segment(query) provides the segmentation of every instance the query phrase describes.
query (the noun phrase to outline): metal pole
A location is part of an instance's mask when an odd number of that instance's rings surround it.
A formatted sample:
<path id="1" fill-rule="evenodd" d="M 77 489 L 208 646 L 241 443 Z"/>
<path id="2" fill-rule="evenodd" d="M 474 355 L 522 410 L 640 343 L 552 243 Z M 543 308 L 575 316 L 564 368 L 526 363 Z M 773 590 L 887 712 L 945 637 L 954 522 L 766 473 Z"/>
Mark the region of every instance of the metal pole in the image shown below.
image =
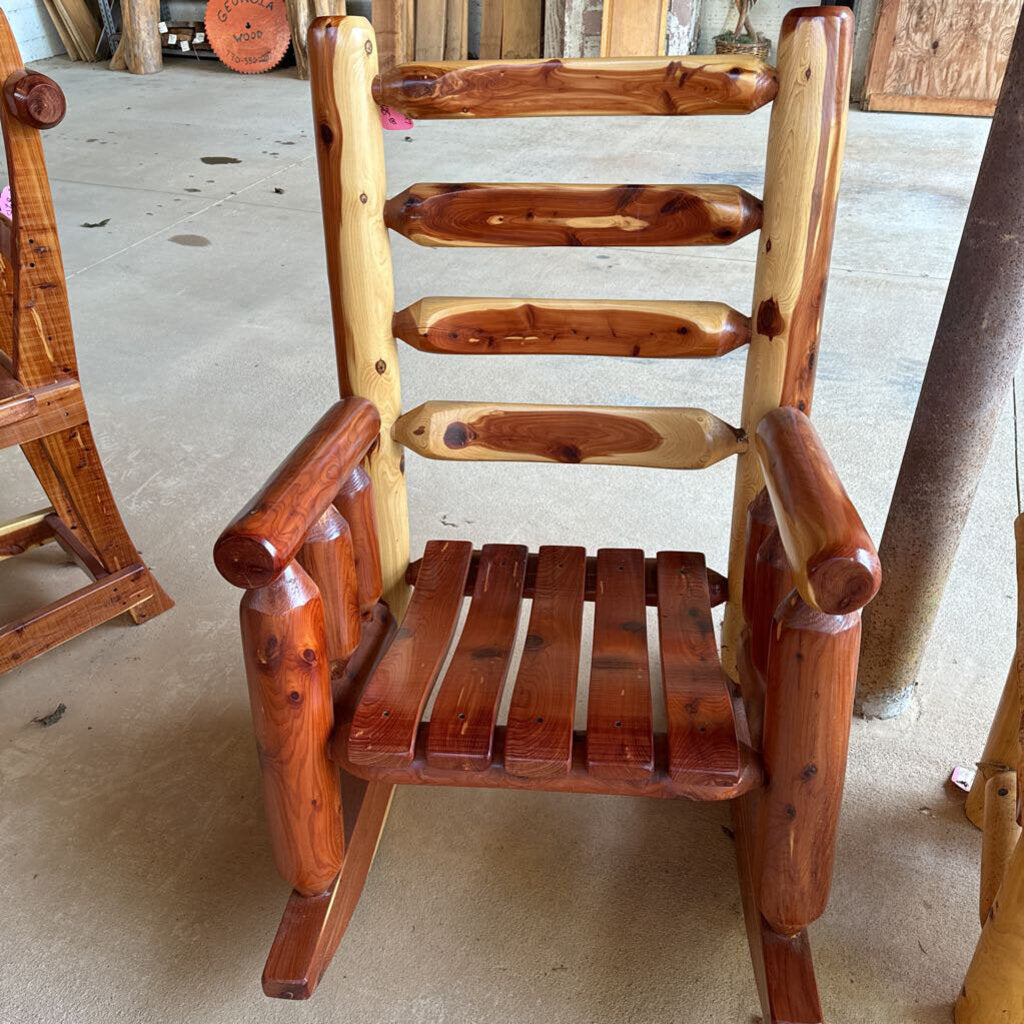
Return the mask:
<path id="1" fill-rule="evenodd" d="M 1024 19 L 1018 25 L 1001 92 L 940 319 L 880 548 L 884 579 L 878 597 L 864 612 L 863 643 L 856 708 L 863 717 L 893 718 L 906 708 L 917 683 L 916 676 L 978 483 L 991 446 L 995 425 L 1009 390 L 1024 339 Z"/>

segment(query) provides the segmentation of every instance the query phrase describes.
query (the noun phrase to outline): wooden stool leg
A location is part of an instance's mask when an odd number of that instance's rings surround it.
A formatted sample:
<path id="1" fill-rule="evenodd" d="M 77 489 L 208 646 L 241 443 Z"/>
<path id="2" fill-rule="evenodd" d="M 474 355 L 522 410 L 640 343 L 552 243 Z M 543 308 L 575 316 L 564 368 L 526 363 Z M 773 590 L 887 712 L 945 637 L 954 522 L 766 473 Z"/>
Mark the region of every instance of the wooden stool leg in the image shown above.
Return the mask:
<path id="1" fill-rule="evenodd" d="M 1016 820 L 1017 792 L 1017 776 L 1015 771 L 1005 771 L 992 776 L 986 785 L 979 902 L 980 925 L 984 926 L 1007 869 L 1008 864 L 1021 834 L 1021 829 Z"/>
<path id="2" fill-rule="evenodd" d="M 346 930 L 363 890 L 389 812 L 394 786 L 386 783 L 359 780 L 342 772 L 342 796 L 346 822 L 345 853 L 340 872 L 328 891 L 321 896 L 305 897 L 293 892 L 289 900 L 263 972 L 263 989 L 267 996 L 291 999 L 307 999 L 314 993 Z"/>
<path id="3" fill-rule="evenodd" d="M 142 559 L 132 542 L 123 523 L 100 460 L 89 425 L 85 423 L 74 428 L 57 433 L 22 446 L 28 460 L 55 510 L 109 574 L 136 564 L 142 564 Z M 135 623 L 141 623 L 173 607 L 173 602 L 147 570 L 151 593 L 148 600 L 130 610 Z"/>

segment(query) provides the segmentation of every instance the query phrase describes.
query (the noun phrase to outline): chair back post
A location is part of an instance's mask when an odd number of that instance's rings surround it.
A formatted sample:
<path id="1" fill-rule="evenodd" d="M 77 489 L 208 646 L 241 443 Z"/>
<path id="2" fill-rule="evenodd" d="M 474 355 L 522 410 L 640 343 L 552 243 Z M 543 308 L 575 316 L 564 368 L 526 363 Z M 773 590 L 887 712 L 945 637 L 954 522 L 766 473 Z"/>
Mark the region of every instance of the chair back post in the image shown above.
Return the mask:
<path id="1" fill-rule="evenodd" d="M 341 396 L 359 395 L 373 402 L 381 416 L 379 444 L 367 455 L 366 470 L 373 484 L 384 596 L 397 620 L 402 617 L 410 591 L 404 577 L 409 563 L 409 530 L 403 447 L 392 438 L 392 426 L 401 412 L 400 380 L 396 346 L 391 325 L 395 305 L 390 246 L 383 214 L 387 191 L 380 111 L 370 91 L 378 70 L 377 44 L 373 30 L 365 18 L 334 16 L 315 20 L 310 28 L 308 45 L 329 284 Z"/>
<path id="2" fill-rule="evenodd" d="M 852 11 L 841 7 L 816 7 L 790 11 L 783 23 L 779 39 L 778 90 L 771 116 L 766 162 L 763 223 L 759 243 L 752 310 L 753 327 L 746 365 L 741 427 L 751 437 L 763 415 L 779 405 L 792 405 L 810 413 L 846 128 L 853 29 Z M 764 483 L 757 459 L 750 451 L 738 455 L 729 564 L 729 599 L 723 630 L 723 666 L 734 679 L 742 620 L 740 602 L 743 589 L 747 509 Z"/>

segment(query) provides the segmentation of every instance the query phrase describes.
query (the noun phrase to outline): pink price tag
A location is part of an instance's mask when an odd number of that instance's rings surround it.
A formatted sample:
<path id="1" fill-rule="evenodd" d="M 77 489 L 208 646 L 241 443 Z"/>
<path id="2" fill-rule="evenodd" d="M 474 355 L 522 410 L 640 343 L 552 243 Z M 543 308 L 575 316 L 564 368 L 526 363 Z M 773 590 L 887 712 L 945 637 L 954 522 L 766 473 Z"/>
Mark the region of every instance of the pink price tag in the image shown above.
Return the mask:
<path id="1" fill-rule="evenodd" d="M 12 204 L 11 191 L 9 186 L 5 186 L 0 194 L 0 213 L 9 219 L 13 219 L 13 209 Z"/>
<path id="2" fill-rule="evenodd" d="M 413 121 L 403 114 L 388 107 L 382 105 L 380 109 L 383 128 L 390 131 L 407 130 L 413 128 Z"/>

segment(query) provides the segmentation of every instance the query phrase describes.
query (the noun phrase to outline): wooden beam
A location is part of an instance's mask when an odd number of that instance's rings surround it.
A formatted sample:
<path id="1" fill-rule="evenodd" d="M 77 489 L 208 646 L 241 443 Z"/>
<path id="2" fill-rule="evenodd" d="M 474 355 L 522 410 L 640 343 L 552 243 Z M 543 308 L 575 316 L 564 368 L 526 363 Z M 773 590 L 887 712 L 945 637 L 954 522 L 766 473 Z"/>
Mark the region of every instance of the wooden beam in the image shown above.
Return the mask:
<path id="1" fill-rule="evenodd" d="M 632 58 L 597 60 L 592 58 L 444 63 L 420 61 L 389 70 L 373 82 L 374 100 L 418 119 L 445 118 L 601 115 L 680 115 L 745 114 L 771 102 L 779 90 L 776 69 L 754 58 L 731 55 L 699 56 Z"/>
<path id="2" fill-rule="evenodd" d="M 443 60 L 445 52 L 447 0 L 416 0 L 416 21 L 415 54 L 417 60 Z"/>
<path id="3" fill-rule="evenodd" d="M 444 51 L 444 59 L 449 60 L 466 60 L 468 53 L 468 0 L 447 0 Z"/>
<path id="4" fill-rule="evenodd" d="M 386 225 L 421 246 L 683 246 L 728 244 L 761 227 L 761 201 L 737 186 L 678 185 L 452 184 L 418 183 L 388 200 L 384 212 Z"/>
<path id="5" fill-rule="evenodd" d="M 580 407 L 545 405 L 523 405 L 430 401 L 403 415 L 395 422 L 394 439 L 419 454 L 434 459 L 482 461 L 517 461 L 622 465 L 683 469 L 704 468 L 748 448 L 745 435 L 708 412 L 694 408 Z"/>
<path id="6" fill-rule="evenodd" d="M 522 58 L 539 57 L 541 50 L 542 18 L 542 0 L 503 0 L 502 31 L 502 58 Z"/>
<path id="7" fill-rule="evenodd" d="M 691 358 L 720 356 L 748 342 L 751 328 L 749 319 L 723 303 L 705 302 L 515 299 L 428 297 L 395 314 L 393 325 L 394 335 L 420 351 L 450 354 L 561 354 L 621 356 L 648 358 Z"/>
<path id="8" fill-rule="evenodd" d="M 0 674 L 5 672 L 149 600 L 153 592 L 154 582 L 145 566 L 135 565 L 104 577 L 0 629 Z"/>
<path id="9" fill-rule="evenodd" d="M 0 560 L 16 556 L 34 547 L 42 545 L 54 540 L 54 534 L 48 517 L 55 512 L 52 507 L 47 507 L 0 525 Z"/>
<path id="10" fill-rule="evenodd" d="M 87 415 L 79 381 L 65 381 L 31 389 L 35 404 L 34 415 L 7 423 L 0 422 L 0 449 L 22 444 L 51 435 L 59 431 L 86 423 Z"/>

